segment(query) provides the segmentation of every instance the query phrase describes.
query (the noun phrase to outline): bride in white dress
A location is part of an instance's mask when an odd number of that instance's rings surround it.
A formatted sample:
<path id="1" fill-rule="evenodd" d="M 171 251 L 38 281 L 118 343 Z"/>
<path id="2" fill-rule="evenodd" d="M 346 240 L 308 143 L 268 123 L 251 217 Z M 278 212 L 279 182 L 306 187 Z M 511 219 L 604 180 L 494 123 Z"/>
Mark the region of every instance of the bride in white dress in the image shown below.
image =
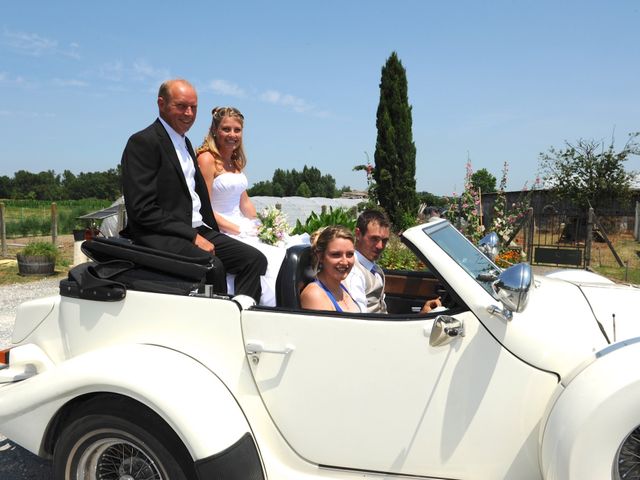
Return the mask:
<path id="1" fill-rule="evenodd" d="M 260 223 L 257 217 L 256 210 L 246 191 L 248 184 L 247 178 L 243 171 L 246 165 L 246 159 L 242 144 L 244 117 L 237 109 L 230 107 L 215 107 L 212 112 L 212 123 L 204 142 L 197 150 L 197 160 L 207 185 L 215 217 L 221 231 L 257 248 L 267 257 L 268 267 L 265 275 L 261 279 L 262 293 L 260 305 L 275 306 L 275 282 L 286 250 L 259 242 L 257 228 Z M 233 293 L 233 285 L 232 276 L 227 275 L 228 293 Z"/>

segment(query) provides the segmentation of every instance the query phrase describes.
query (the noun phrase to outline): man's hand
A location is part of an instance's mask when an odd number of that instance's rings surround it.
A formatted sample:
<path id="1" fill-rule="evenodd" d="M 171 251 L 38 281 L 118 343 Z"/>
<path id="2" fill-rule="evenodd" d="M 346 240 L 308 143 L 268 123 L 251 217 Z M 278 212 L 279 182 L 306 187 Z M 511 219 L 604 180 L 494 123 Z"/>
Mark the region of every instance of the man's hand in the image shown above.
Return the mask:
<path id="1" fill-rule="evenodd" d="M 215 254 L 215 248 L 214 244 L 209 241 L 205 238 L 199 234 L 197 234 L 194 240 L 195 245 L 201 249 L 212 254 Z"/>
<path id="2" fill-rule="evenodd" d="M 442 306 L 441 301 L 439 296 L 438 298 L 426 301 L 421 311 L 421 313 L 428 313 L 433 309 Z"/>

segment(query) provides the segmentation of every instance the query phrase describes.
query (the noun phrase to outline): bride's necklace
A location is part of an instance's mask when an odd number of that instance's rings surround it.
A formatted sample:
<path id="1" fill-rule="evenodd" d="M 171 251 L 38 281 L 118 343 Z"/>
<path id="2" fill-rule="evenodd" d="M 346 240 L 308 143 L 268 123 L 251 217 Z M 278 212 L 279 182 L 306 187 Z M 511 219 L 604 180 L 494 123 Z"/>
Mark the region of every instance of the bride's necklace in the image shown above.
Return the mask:
<path id="1" fill-rule="evenodd" d="M 233 160 L 229 160 L 229 161 L 224 160 L 223 163 L 223 167 L 225 171 L 231 172 L 235 172 L 236 168 L 235 167 L 235 163 Z"/>

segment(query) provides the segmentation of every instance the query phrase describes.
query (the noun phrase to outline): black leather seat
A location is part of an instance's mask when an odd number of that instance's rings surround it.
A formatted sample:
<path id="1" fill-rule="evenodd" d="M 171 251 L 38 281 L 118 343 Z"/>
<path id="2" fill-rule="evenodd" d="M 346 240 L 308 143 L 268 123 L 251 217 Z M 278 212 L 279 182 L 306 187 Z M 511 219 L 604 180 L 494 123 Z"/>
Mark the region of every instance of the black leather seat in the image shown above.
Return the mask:
<path id="1" fill-rule="evenodd" d="M 276 302 L 277 306 L 295 309 L 300 309 L 300 294 L 303 288 L 316 278 L 311 263 L 311 247 L 308 245 L 295 245 L 287 249 L 284 259 L 276 280 Z"/>

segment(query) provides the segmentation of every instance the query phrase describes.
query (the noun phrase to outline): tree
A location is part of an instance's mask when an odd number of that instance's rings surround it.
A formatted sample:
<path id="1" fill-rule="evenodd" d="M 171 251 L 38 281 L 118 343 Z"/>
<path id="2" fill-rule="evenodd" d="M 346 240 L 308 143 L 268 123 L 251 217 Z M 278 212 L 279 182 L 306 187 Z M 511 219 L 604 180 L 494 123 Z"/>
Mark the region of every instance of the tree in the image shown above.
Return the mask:
<path id="1" fill-rule="evenodd" d="M 593 208 L 609 204 L 613 200 L 624 200 L 628 198 L 636 172 L 627 172 L 624 167 L 624 162 L 632 155 L 640 155 L 640 145 L 637 141 L 640 132 L 630 134 L 627 142 L 620 152 L 615 151 L 613 137 L 608 147 L 601 141 L 579 139 L 574 145 L 566 141 L 563 149 L 550 148 L 548 152 L 540 154 L 540 163 L 544 184 L 551 189 L 561 198 L 570 200 L 580 207 L 586 207 L 590 204 Z"/>
<path id="2" fill-rule="evenodd" d="M 281 196 L 279 197 L 290 196 L 321 197 L 333 198 L 340 195 L 340 191 L 336 187 L 335 179 L 330 175 L 323 175 L 318 168 L 305 166 L 301 172 L 294 169 L 290 171 L 279 169 L 275 170 L 271 181 L 266 181 L 258 182 L 248 190 L 249 196 L 266 195 Z"/>
<path id="3" fill-rule="evenodd" d="M 299 186 L 296 191 L 296 196 L 299 196 L 307 198 L 311 197 L 311 190 L 307 184 L 307 183 L 303 181 Z"/>
<path id="4" fill-rule="evenodd" d="M 487 169 L 483 168 L 473 173 L 471 177 L 471 182 L 474 188 L 484 194 L 485 193 L 496 192 L 496 179 Z"/>
<path id="5" fill-rule="evenodd" d="M 9 198 L 13 196 L 13 180 L 7 176 L 0 176 L 0 198 Z"/>
<path id="6" fill-rule="evenodd" d="M 248 191 L 250 196 L 273 196 L 273 192 L 274 188 L 271 181 L 261 181 L 254 184 Z"/>
<path id="7" fill-rule="evenodd" d="M 380 87 L 380 97 L 376 119 L 377 133 L 376 148 L 374 156 L 375 166 L 373 173 L 376 184 L 376 196 L 379 203 L 387 213 L 395 228 L 401 230 L 414 224 L 418 208 L 418 200 L 416 192 L 415 167 L 416 148 L 412 138 L 412 122 L 411 107 L 408 102 L 408 89 L 405 69 L 394 51 L 382 69 Z"/>
<path id="8" fill-rule="evenodd" d="M 13 185 L 15 198 L 26 198 L 40 200 L 54 200 L 60 198 L 61 193 L 60 186 L 60 176 L 55 174 L 54 170 L 43 171 L 36 174 L 23 170 L 19 170 L 14 175 Z"/>

